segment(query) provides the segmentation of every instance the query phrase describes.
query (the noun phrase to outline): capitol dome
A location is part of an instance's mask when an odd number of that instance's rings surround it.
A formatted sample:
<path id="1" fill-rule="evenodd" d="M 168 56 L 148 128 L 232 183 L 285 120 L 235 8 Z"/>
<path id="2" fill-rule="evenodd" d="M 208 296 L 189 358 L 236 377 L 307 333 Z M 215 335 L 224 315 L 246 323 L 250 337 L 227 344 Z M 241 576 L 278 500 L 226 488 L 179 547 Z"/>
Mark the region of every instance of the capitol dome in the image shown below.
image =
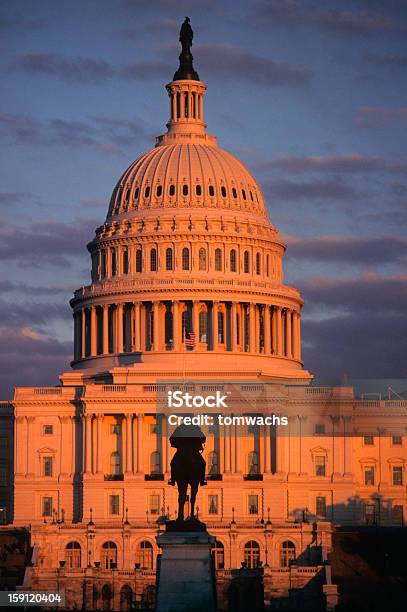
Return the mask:
<path id="1" fill-rule="evenodd" d="M 300 323 L 303 301 L 297 289 L 284 284 L 283 269 L 284 243 L 269 219 L 263 194 L 252 174 L 233 155 L 219 147 L 215 137 L 207 133 L 203 105 L 206 87 L 192 67 L 192 55 L 182 50 L 179 68 L 166 88 L 170 104 L 170 116 L 166 133 L 156 138 L 155 147 L 134 161 L 123 174 L 113 190 L 105 222 L 96 229 L 95 237 L 88 245 L 92 263 L 91 284 L 77 290 L 71 302 L 74 311 L 75 345 L 72 367 L 86 377 L 117 380 L 122 370 L 125 378 L 150 375 L 177 378 L 196 375 L 212 378 L 231 374 L 244 377 L 261 377 L 294 382 L 310 381 L 311 376 L 303 367 L 301 356 Z"/>

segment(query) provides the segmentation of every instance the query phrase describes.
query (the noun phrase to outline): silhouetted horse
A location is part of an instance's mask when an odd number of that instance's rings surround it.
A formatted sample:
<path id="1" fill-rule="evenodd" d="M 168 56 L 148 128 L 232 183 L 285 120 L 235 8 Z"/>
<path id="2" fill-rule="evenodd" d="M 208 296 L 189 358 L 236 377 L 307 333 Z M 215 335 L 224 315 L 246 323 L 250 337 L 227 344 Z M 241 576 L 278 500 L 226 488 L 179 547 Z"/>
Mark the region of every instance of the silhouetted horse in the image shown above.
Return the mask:
<path id="1" fill-rule="evenodd" d="M 170 438 L 170 444 L 177 450 L 171 462 L 171 477 L 169 484 L 173 486 L 177 483 L 178 489 L 178 521 L 184 521 L 184 507 L 186 499 L 188 485 L 190 485 L 191 491 L 191 503 L 190 520 L 196 519 L 194 514 L 196 497 L 199 485 L 206 485 L 205 476 L 206 463 L 201 454 L 206 438 L 201 429 L 197 426 L 191 426 L 181 425 L 175 429 Z"/>

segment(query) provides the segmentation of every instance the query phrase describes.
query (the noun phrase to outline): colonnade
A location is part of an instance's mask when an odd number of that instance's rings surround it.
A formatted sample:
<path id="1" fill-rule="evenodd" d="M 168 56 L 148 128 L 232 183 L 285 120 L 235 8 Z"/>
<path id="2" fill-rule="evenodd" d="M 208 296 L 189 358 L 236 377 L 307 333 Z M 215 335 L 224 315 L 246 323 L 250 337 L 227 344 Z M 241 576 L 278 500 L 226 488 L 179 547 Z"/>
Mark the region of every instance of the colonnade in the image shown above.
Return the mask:
<path id="1" fill-rule="evenodd" d="M 200 301 L 196 300 L 178 301 L 152 300 L 154 301 L 129 302 L 86 307 L 74 313 L 75 335 L 75 360 L 101 355 L 150 351 L 183 351 L 185 339 L 194 333 L 194 342 L 187 348 L 196 351 L 214 351 L 243 352 L 281 356 L 297 360 L 301 360 L 300 311 L 277 305 L 223 301 Z"/>

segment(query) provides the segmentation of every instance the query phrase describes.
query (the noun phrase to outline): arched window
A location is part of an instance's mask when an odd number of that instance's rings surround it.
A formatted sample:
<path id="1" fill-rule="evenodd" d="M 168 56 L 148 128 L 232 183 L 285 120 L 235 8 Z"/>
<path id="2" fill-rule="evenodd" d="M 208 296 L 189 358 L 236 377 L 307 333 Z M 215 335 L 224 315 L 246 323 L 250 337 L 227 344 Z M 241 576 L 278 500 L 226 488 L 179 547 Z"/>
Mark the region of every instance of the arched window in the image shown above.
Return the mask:
<path id="1" fill-rule="evenodd" d="M 173 249 L 170 247 L 166 249 L 166 270 L 169 271 L 173 270 Z"/>
<path id="2" fill-rule="evenodd" d="M 232 249 L 230 253 L 230 271 L 232 272 L 236 272 L 236 250 L 234 249 Z"/>
<path id="3" fill-rule="evenodd" d="M 142 250 L 140 249 L 139 248 L 136 252 L 136 272 L 142 272 Z"/>
<path id="4" fill-rule="evenodd" d="M 218 342 L 222 344 L 225 342 L 225 338 L 224 319 L 224 313 L 222 312 L 218 312 Z"/>
<path id="5" fill-rule="evenodd" d="M 202 194 L 202 189 L 201 185 L 197 184 L 195 188 L 196 194 L 197 196 L 201 196 Z"/>
<path id="6" fill-rule="evenodd" d="M 137 199 L 138 199 L 139 195 L 139 188 L 138 186 L 135 190 L 134 194 L 134 198 Z"/>
<path id="7" fill-rule="evenodd" d="M 161 459 L 159 451 L 155 451 L 151 453 L 150 460 L 150 473 L 153 474 L 161 474 Z"/>
<path id="8" fill-rule="evenodd" d="M 260 253 L 256 253 L 256 274 L 259 275 L 261 274 L 261 257 Z"/>
<path id="9" fill-rule="evenodd" d="M 173 184 L 172 183 L 169 187 L 169 196 L 174 196 L 175 194 L 175 185 Z"/>
<path id="10" fill-rule="evenodd" d="M 159 197 L 162 195 L 162 186 L 160 185 L 158 185 L 156 189 L 156 196 Z"/>
<path id="11" fill-rule="evenodd" d="M 224 569 L 224 547 L 223 545 L 220 541 L 216 540 L 215 541 L 211 546 L 211 552 L 214 560 L 214 564 L 216 569 Z"/>
<path id="12" fill-rule="evenodd" d="M 246 543 L 244 547 L 244 561 L 247 568 L 253 569 L 259 567 L 260 557 L 260 549 L 259 544 L 255 541 L 251 540 Z"/>
<path id="13" fill-rule="evenodd" d="M 244 189 L 242 189 L 242 194 L 243 200 L 246 200 L 246 193 Z"/>
<path id="14" fill-rule="evenodd" d="M 233 187 L 232 190 L 232 194 L 234 199 L 237 199 L 237 192 L 235 187 Z"/>
<path id="15" fill-rule="evenodd" d="M 67 545 L 65 549 L 65 555 L 66 567 L 69 569 L 77 569 L 81 567 L 81 547 L 79 543 L 75 541 L 70 541 Z"/>
<path id="16" fill-rule="evenodd" d="M 253 451 L 249 453 L 248 458 L 248 474 L 251 475 L 256 475 L 260 473 L 259 466 L 259 457 L 257 451 Z"/>
<path id="17" fill-rule="evenodd" d="M 213 185 L 209 185 L 208 192 L 209 190 L 209 196 L 212 197 L 216 194 L 215 193 L 214 186 Z"/>
<path id="18" fill-rule="evenodd" d="M 137 546 L 136 559 L 136 563 L 138 563 L 140 568 L 142 569 L 153 570 L 153 548 L 152 544 L 148 541 L 143 541 Z"/>
<path id="19" fill-rule="evenodd" d="M 225 186 L 222 186 L 221 189 L 221 193 L 222 197 L 226 198 L 227 193 L 226 190 Z"/>
<path id="20" fill-rule="evenodd" d="M 208 474 L 212 475 L 216 475 L 219 474 L 219 464 L 218 455 L 216 451 L 213 451 L 209 453 L 208 458 Z"/>
<path id="21" fill-rule="evenodd" d="M 112 610 L 111 606 L 112 592 L 110 586 L 107 584 L 105 584 L 102 589 L 101 595 L 102 597 L 102 610 L 105 612 Z"/>
<path id="22" fill-rule="evenodd" d="M 129 254 L 127 249 L 126 248 L 123 252 L 123 274 L 128 274 L 129 270 Z"/>
<path id="23" fill-rule="evenodd" d="M 188 196 L 188 185 L 186 184 L 184 184 L 182 188 L 182 195 L 185 196 L 183 197 Z"/>
<path id="24" fill-rule="evenodd" d="M 295 544 L 291 541 L 284 541 L 280 547 L 280 563 L 281 567 L 289 567 L 292 562 L 296 556 L 296 549 Z"/>
<path id="25" fill-rule="evenodd" d="M 112 541 L 107 541 L 102 545 L 101 556 L 101 565 L 102 569 L 112 569 L 117 567 L 117 548 L 116 544 Z"/>
<path id="26" fill-rule="evenodd" d="M 152 271 L 156 272 L 157 270 L 157 249 L 153 248 L 150 252 L 150 271 Z"/>
<path id="27" fill-rule="evenodd" d="M 110 461 L 110 474 L 113 475 L 120 475 L 121 473 L 121 460 L 120 453 L 116 451 L 112 453 L 111 452 Z"/>
<path id="28" fill-rule="evenodd" d="M 250 252 L 246 251 L 244 253 L 244 273 L 249 273 L 250 264 L 250 260 L 249 253 Z"/>
<path id="29" fill-rule="evenodd" d="M 113 249 L 111 249 L 111 276 L 115 276 L 117 273 L 117 264 L 116 255 L 116 251 L 113 247 Z"/>
<path id="30" fill-rule="evenodd" d="M 250 198 L 252 202 L 254 201 L 252 191 L 249 191 Z"/>
<path id="31" fill-rule="evenodd" d="M 199 341 L 203 343 L 207 343 L 207 312 L 205 311 L 200 311 L 199 316 Z"/>
<path id="32" fill-rule="evenodd" d="M 132 606 L 133 594 L 131 587 L 127 585 L 125 585 L 121 588 L 120 593 L 120 612 L 129 612 L 132 610 Z"/>
<path id="33" fill-rule="evenodd" d="M 215 270 L 218 271 L 222 271 L 222 250 L 219 248 L 218 247 L 215 251 Z"/>
<path id="34" fill-rule="evenodd" d="M 145 198 L 148 198 L 150 195 L 150 186 L 146 186 L 145 191 L 145 195 L 144 193 Z"/>
<path id="35" fill-rule="evenodd" d="M 184 247 L 182 251 L 182 269 L 185 270 L 189 270 L 190 268 L 190 252 L 188 247 Z"/>
<path id="36" fill-rule="evenodd" d="M 205 248 L 200 248 L 199 251 L 199 270 L 202 271 L 206 271 L 206 252 Z"/>

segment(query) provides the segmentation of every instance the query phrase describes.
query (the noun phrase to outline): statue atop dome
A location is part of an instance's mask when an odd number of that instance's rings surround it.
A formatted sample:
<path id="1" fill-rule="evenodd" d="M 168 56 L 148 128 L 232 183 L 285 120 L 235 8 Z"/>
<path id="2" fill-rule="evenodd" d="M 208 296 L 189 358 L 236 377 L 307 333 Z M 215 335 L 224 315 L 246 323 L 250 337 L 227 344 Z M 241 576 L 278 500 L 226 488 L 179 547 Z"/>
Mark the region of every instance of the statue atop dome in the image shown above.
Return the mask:
<path id="1" fill-rule="evenodd" d="M 185 17 L 185 19 L 181 27 L 180 32 L 179 40 L 181 43 L 183 52 L 189 52 L 192 45 L 193 37 L 193 31 L 190 25 L 190 21 L 189 17 Z"/>
<path id="2" fill-rule="evenodd" d="M 191 26 L 189 17 L 185 17 L 185 19 L 181 26 L 179 38 L 182 48 L 179 58 L 180 64 L 179 68 L 174 75 L 173 80 L 194 80 L 199 81 L 199 77 L 193 66 L 193 57 L 190 50 L 192 45 L 193 37 L 193 31 Z"/>

